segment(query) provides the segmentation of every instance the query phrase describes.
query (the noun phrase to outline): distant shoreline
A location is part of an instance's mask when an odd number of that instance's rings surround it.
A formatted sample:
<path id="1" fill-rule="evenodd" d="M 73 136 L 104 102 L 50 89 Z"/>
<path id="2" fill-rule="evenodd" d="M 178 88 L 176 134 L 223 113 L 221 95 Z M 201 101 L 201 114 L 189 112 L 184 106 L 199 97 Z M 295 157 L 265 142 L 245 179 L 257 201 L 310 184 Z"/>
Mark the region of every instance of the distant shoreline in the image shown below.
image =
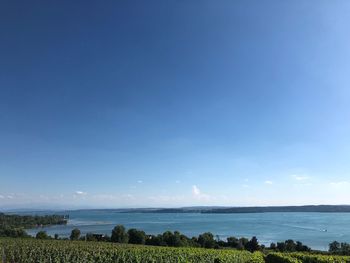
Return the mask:
<path id="1" fill-rule="evenodd" d="M 72 211 L 112 211 L 118 213 L 189 213 L 218 214 L 250 213 L 269 213 L 274 212 L 279 213 L 284 212 L 282 213 L 296 212 L 309 213 L 313 212 L 318 213 L 350 213 L 350 205 L 304 205 L 302 206 L 262 206 L 240 207 L 235 207 L 207 206 L 190 207 L 168 208 L 107 208 L 75 209 L 45 210 L 27 209 L 23 210 L 19 209 L 15 209 L 11 211 L 3 211 L 6 213 L 19 213 L 28 214 L 37 213 L 39 214 L 47 212 L 51 213 L 57 211 L 62 213 L 66 213 Z"/>
<path id="2" fill-rule="evenodd" d="M 245 213 L 260 213 L 283 212 L 302 212 L 335 213 L 350 213 L 350 205 L 304 205 L 302 206 L 263 206 L 241 207 L 229 207 L 211 206 L 191 207 L 169 208 L 134 208 L 112 209 L 86 209 L 70 210 L 73 211 L 112 211 L 120 213 L 197 213 L 212 214 Z"/>
<path id="3" fill-rule="evenodd" d="M 304 206 L 270 206 L 238 207 L 199 207 L 193 208 L 189 207 L 181 208 L 173 208 L 151 209 L 136 209 L 128 210 L 127 212 L 162 213 L 205 213 L 209 214 L 214 213 L 218 214 L 237 213 L 256 213 L 279 212 L 311 212 L 334 213 L 350 213 L 350 205 L 308 205 Z"/>

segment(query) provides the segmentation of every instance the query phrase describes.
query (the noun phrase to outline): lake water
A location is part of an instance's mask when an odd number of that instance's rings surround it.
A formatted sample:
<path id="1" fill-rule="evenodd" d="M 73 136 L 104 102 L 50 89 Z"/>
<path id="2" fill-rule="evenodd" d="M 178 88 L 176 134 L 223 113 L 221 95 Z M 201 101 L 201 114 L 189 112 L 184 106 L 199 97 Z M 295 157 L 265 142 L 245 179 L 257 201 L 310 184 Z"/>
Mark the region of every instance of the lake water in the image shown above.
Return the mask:
<path id="1" fill-rule="evenodd" d="M 68 237 L 73 228 L 78 227 L 84 235 L 89 232 L 97 233 L 110 234 L 115 225 L 122 224 L 127 228 L 135 228 L 143 230 L 147 233 L 152 234 L 158 234 L 168 230 L 172 231 L 177 230 L 188 236 L 197 236 L 201 233 L 209 231 L 223 239 L 229 236 L 244 237 L 250 238 L 256 235 L 260 243 L 268 245 L 272 242 L 283 241 L 287 239 L 299 240 L 314 249 L 327 250 L 329 243 L 335 240 L 345 242 L 350 242 L 350 213 L 271 213 L 217 214 L 183 213 L 176 214 L 174 213 L 121 213 L 111 210 L 92 211 L 87 210 L 83 211 L 69 211 L 70 218 L 69 223 L 65 226 L 55 226 L 37 229 L 28 230 L 29 234 L 35 235 L 38 230 L 46 230 L 51 235 L 58 234 L 62 237 Z"/>

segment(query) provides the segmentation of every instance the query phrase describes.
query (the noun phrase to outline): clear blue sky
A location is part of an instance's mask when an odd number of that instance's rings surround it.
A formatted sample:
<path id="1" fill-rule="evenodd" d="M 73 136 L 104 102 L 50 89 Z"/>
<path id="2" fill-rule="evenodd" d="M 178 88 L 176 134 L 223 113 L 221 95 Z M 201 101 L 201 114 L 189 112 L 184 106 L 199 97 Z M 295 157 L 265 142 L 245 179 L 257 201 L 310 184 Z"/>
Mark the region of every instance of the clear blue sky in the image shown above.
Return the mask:
<path id="1" fill-rule="evenodd" d="M 205 1 L 185 0 L 163 1 L 23 1 L 5 0 L 0 3 L 0 207 L 133 207 L 142 206 L 241 205 L 336 204 L 350 203 L 350 54 L 350 1 L 252 1 Z"/>

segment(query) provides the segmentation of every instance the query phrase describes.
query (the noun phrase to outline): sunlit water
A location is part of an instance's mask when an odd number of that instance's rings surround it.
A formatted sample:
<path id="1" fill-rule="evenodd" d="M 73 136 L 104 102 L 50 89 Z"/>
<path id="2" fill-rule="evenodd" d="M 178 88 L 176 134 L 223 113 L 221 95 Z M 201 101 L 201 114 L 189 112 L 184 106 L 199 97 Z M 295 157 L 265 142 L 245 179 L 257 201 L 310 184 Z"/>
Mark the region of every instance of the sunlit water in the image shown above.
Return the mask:
<path id="1" fill-rule="evenodd" d="M 90 232 L 95 233 L 111 234 L 112 228 L 119 223 L 129 228 L 135 228 L 143 230 L 147 233 L 152 234 L 158 234 L 168 230 L 172 231 L 177 230 L 188 236 L 197 236 L 201 233 L 209 231 L 216 235 L 222 240 L 229 236 L 244 237 L 248 237 L 257 236 L 260 243 L 268 245 L 272 242 L 283 241 L 287 239 L 299 240 L 314 249 L 327 250 L 329 243 L 335 240 L 345 242 L 350 242 L 350 213 L 255 213 L 233 214 L 216 214 L 182 213 L 177 214 L 171 213 L 164 214 L 158 213 L 119 213 L 111 210 L 91 211 L 73 211 L 69 212 L 70 218 L 69 223 L 65 226 L 55 226 L 37 229 L 28 230 L 29 234 L 35 235 L 38 230 L 46 230 L 51 235 L 58 234 L 62 237 L 68 237 L 73 228 L 78 227 L 83 234 Z"/>

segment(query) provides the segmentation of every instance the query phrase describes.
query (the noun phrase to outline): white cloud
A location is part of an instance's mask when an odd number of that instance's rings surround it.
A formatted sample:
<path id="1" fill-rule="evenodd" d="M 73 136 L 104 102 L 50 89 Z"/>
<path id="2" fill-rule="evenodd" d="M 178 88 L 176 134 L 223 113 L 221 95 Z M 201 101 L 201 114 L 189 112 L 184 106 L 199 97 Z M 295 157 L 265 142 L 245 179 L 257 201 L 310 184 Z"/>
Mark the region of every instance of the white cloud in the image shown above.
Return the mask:
<path id="1" fill-rule="evenodd" d="M 298 181 L 304 181 L 309 179 L 311 177 L 304 175 L 298 175 L 294 174 L 296 175 L 292 175 L 293 178 Z"/>
<path id="2" fill-rule="evenodd" d="M 270 185 L 272 185 L 274 183 L 272 182 L 273 181 L 267 180 L 263 183 Z"/>
<path id="3" fill-rule="evenodd" d="M 81 198 L 85 199 L 85 196 L 88 194 L 85 192 L 81 191 L 77 191 L 73 194 L 73 198 Z"/>
<path id="4" fill-rule="evenodd" d="M 137 183 L 142 184 L 144 182 L 142 180 L 138 180 Z"/>
<path id="5" fill-rule="evenodd" d="M 212 199 L 209 195 L 202 193 L 199 188 L 195 185 L 193 185 L 192 188 L 192 194 L 195 199 L 203 201 L 210 201 L 208 200 Z"/>
<path id="6" fill-rule="evenodd" d="M 249 188 L 249 185 L 245 184 L 243 184 L 242 187 L 247 188 Z"/>
<path id="7" fill-rule="evenodd" d="M 195 185 L 193 185 L 192 188 L 192 192 L 194 196 L 200 196 L 201 194 L 201 192 L 199 188 Z"/>
<path id="8" fill-rule="evenodd" d="M 0 195 L 0 199 L 4 199 L 5 197 L 2 195 Z"/>
<path id="9" fill-rule="evenodd" d="M 180 180 L 176 180 L 175 183 L 178 184 L 180 183 Z"/>

